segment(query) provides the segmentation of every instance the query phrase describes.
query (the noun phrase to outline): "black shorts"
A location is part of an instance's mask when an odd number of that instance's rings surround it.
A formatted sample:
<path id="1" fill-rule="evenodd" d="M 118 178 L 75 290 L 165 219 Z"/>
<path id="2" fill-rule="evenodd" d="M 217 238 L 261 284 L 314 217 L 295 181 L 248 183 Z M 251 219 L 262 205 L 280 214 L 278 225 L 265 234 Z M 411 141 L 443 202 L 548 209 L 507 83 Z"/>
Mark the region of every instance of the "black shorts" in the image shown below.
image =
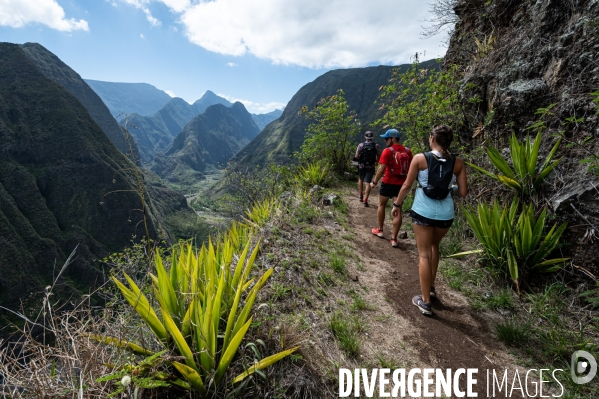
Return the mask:
<path id="1" fill-rule="evenodd" d="M 411 210 L 410 215 L 412 218 L 414 224 L 426 227 L 435 227 L 445 229 L 450 228 L 453 222 L 453 219 L 447 220 L 438 220 L 427 218 Z"/>
<path id="2" fill-rule="evenodd" d="M 373 177 L 375 172 L 375 168 L 369 168 L 363 167 L 365 168 L 360 168 L 358 172 L 359 176 L 360 177 L 358 178 L 364 182 L 368 183 L 372 182 Z"/>
<path id="3" fill-rule="evenodd" d="M 398 185 L 381 182 L 381 186 L 379 191 L 379 195 L 391 198 L 396 197 L 397 197 L 402 186 L 403 185 Z"/>

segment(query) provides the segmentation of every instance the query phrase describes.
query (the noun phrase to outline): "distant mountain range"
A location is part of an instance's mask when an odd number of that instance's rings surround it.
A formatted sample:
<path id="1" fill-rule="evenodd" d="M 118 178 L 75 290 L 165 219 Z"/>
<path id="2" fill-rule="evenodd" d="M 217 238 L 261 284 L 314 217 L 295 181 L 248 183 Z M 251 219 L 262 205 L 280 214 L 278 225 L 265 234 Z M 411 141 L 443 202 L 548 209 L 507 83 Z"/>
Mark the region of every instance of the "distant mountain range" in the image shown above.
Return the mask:
<path id="1" fill-rule="evenodd" d="M 173 98 L 161 109 L 152 116 L 143 116 L 136 114 L 130 116 L 128 122 L 131 125 L 127 127 L 135 138 L 140 149 L 141 158 L 144 163 L 149 164 L 153 161 L 154 157 L 158 152 L 162 152 L 171 144 L 174 139 L 193 118 L 202 113 L 210 106 L 216 104 L 221 104 L 225 106 L 233 105 L 227 100 L 219 96 L 208 90 L 201 98 L 191 105 L 181 98 Z"/>
<path id="2" fill-rule="evenodd" d="M 230 162 L 245 165 L 264 165 L 269 162 L 286 163 L 290 160 L 289 156 L 299 149 L 304 141 L 306 129 L 311 122 L 298 113 L 302 106 L 314 107 L 320 99 L 334 94 L 341 88 L 345 93 L 345 97 L 351 109 L 357 112 L 363 127 L 363 131 L 370 130 L 369 124 L 382 116 L 383 112 L 375 102 L 379 97 L 379 87 L 388 83 L 392 69 L 399 67 L 387 66 L 377 66 L 373 67 L 334 70 L 328 72 L 302 87 L 292 98 L 279 118 L 267 125 L 256 138 L 236 155 Z M 438 67 L 435 59 L 421 63 L 422 68 L 434 68 Z M 400 65 L 400 69 L 406 70 L 411 65 Z M 362 140 L 361 134 L 356 140 Z"/>
<path id="3" fill-rule="evenodd" d="M 143 187 L 138 187 L 132 171 L 133 165 L 117 148 L 78 98 L 83 97 L 89 107 L 99 112 L 102 108 L 73 71 L 41 46 L 32 44 L 22 45 L 0 43 L 0 302 L 7 307 L 17 309 L 22 299 L 42 291 L 44 286 L 51 284 L 58 270 L 72 251 L 78 246 L 75 258 L 58 282 L 60 295 L 87 289 L 101 282 L 104 275 L 94 261 L 129 245 L 133 236 L 139 239 L 145 234 L 142 221 L 138 188 L 145 192 L 149 233 L 153 237 L 161 236 L 172 239 L 197 235 L 200 229 L 196 214 L 187 206 L 185 198 L 164 186 L 153 174 L 145 173 Z"/>
<path id="4" fill-rule="evenodd" d="M 189 187 L 203 179 L 206 170 L 222 167 L 241 149 L 259 134 L 259 128 L 241 102 L 237 102 L 229 107 L 222 104 L 216 104 L 207 108 L 205 112 L 192 119 L 177 136 L 164 153 L 157 153 L 151 168 L 154 172 L 169 182 L 178 185 L 184 184 Z"/>
<path id="5" fill-rule="evenodd" d="M 85 79 L 86 83 L 97 93 L 115 118 L 120 119 L 119 115 L 125 113 L 130 114 L 134 113 L 145 116 L 152 115 L 161 109 L 171 98 L 167 93 L 147 83 L 129 83 L 107 82 L 88 79 Z"/>
<path id="6" fill-rule="evenodd" d="M 251 114 L 254 121 L 261 131 L 271 122 L 277 119 L 283 114 L 282 110 L 277 109 L 275 110 L 265 114 Z"/>

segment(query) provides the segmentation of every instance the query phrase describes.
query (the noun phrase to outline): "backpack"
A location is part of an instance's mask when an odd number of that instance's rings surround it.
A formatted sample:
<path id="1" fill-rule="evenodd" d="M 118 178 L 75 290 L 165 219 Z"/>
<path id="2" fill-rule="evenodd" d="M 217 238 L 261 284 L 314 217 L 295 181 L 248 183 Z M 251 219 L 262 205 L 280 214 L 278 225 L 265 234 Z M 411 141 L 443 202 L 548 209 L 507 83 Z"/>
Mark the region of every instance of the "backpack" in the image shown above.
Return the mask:
<path id="1" fill-rule="evenodd" d="M 376 144 L 370 141 L 363 142 L 363 144 L 359 154 L 359 163 L 364 165 L 365 167 L 374 166 L 377 160 L 378 154 L 376 147 Z"/>
<path id="2" fill-rule="evenodd" d="M 453 156 L 448 160 L 440 161 L 440 158 L 431 152 L 424 153 L 428 166 L 428 183 L 426 187 L 422 187 L 424 193 L 427 197 L 438 200 L 445 199 L 448 195 L 450 191 L 449 185 L 452 179 L 455 162 L 455 157 Z"/>
<path id="3" fill-rule="evenodd" d="M 387 147 L 391 151 L 392 159 L 390 166 L 389 164 L 391 174 L 399 178 L 404 178 L 407 176 L 409 168 L 411 161 L 410 157 L 407 152 L 409 150 L 406 146 L 403 150 L 396 150 L 392 147 Z"/>

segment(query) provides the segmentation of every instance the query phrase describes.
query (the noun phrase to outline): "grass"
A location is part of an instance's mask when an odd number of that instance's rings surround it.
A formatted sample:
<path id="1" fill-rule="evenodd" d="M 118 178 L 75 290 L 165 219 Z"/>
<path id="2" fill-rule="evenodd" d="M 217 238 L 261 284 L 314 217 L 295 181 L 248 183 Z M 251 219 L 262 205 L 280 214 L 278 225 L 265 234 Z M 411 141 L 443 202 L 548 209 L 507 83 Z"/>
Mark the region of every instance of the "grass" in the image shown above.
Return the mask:
<path id="1" fill-rule="evenodd" d="M 352 357 L 357 357 L 359 353 L 361 345 L 361 341 L 358 336 L 359 332 L 363 332 L 364 326 L 360 324 L 359 319 L 354 318 L 349 320 L 339 313 L 335 313 L 329 323 L 331 331 L 337 340 L 342 350 L 348 355 Z"/>
<path id="2" fill-rule="evenodd" d="M 581 297 L 579 292 L 560 282 L 550 281 L 544 285 L 539 282 L 518 298 L 512 288 L 505 285 L 504 276 L 498 274 L 497 269 L 491 267 L 473 267 L 467 263 L 451 259 L 443 259 L 440 265 L 439 271 L 450 287 L 464 293 L 475 310 L 484 311 L 496 311 L 503 315 L 502 319 L 494 324 L 493 332 L 498 339 L 513 349 L 520 365 L 529 368 L 537 368 L 541 366 L 552 369 L 560 368 L 569 373 L 570 357 L 575 350 L 585 350 L 596 355 L 599 346 L 599 319 L 588 309 L 592 307 Z M 599 384 L 576 385 L 567 377 L 559 381 L 565 384 L 565 392 L 562 398 L 599 397 Z"/>
<path id="3" fill-rule="evenodd" d="M 372 310 L 373 308 L 358 294 L 353 294 L 353 301 L 351 306 L 351 310 L 353 311 Z"/>
<path id="4" fill-rule="evenodd" d="M 348 273 L 346 265 L 345 258 L 341 257 L 336 254 L 332 257 L 331 262 L 331 266 L 334 271 L 339 274 L 344 275 Z"/>
<path id="5" fill-rule="evenodd" d="M 494 327 L 495 332 L 499 340 L 503 342 L 509 346 L 522 346 L 528 341 L 529 335 L 529 330 L 530 326 L 524 324 L 520 324 L 517 320 L 511 319 L 507 319 L 502 321 L 495 324 Z"/>

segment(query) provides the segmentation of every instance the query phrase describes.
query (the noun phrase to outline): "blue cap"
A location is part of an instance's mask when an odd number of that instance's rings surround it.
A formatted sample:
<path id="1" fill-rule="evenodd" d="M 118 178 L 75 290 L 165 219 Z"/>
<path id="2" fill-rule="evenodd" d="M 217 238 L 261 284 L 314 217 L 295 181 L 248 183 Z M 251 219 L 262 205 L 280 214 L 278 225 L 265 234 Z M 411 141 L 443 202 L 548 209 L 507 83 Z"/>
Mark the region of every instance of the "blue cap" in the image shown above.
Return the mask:
<path id="1" fill-rule="evenodd" d="M 385 139 L 387 138 L 394 137 L 399 139 L 400 135 L 398 130 L 394 129 L 388 129 L 385 134 L 380 136 L 381 137 Z"/>

